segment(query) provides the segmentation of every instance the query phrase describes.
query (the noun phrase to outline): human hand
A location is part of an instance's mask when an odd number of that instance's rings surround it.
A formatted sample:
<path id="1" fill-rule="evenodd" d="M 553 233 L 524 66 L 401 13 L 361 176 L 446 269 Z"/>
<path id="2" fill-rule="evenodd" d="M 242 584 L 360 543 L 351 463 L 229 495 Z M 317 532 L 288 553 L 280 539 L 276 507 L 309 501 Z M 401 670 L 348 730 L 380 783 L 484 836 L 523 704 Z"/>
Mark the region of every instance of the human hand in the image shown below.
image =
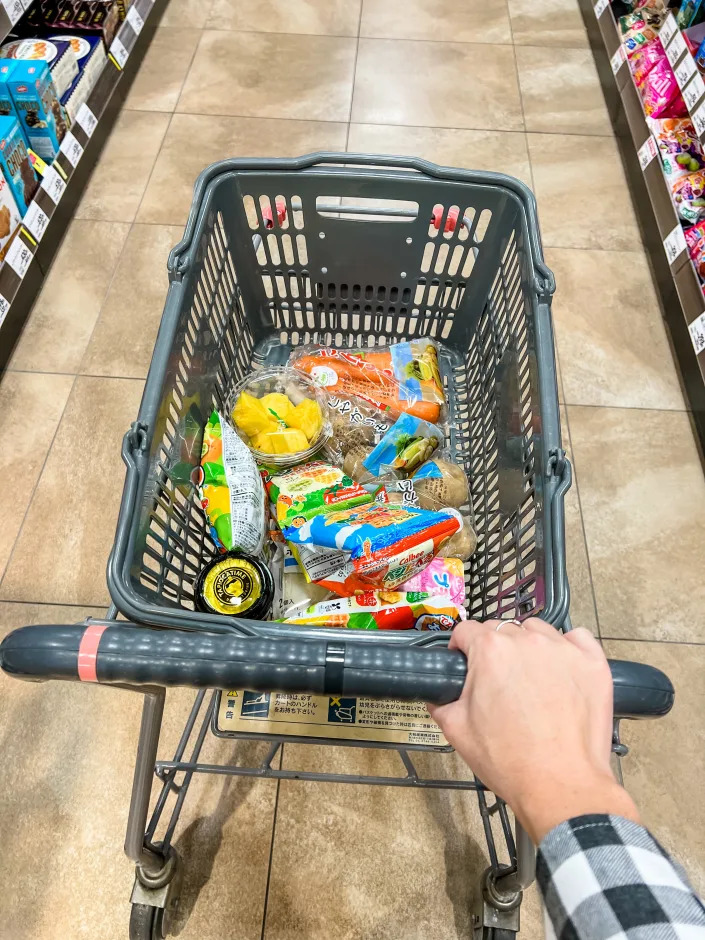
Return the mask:
<path id="1" fill-rule="evenodd" d="M 429 705 L 429 711 L 447 738 L 481 781 L 507 802 L 537 845 L 547 832 L 562 821 L 586 813 L 613 813 L 638 821 L 638 813 L 630 797 L 615 780 L 610 767 L 613 707 L 613 686 L 609 666 L 598 642 L 587 630 L 577 629 L 564 634 L 538 618 L 530 618 L 521 625 L 507 621 L 466 622 L 456 625 L 448 647 L 461 650 L 468 659 L 468 675 L 459 700 L 442 706 Z"/>

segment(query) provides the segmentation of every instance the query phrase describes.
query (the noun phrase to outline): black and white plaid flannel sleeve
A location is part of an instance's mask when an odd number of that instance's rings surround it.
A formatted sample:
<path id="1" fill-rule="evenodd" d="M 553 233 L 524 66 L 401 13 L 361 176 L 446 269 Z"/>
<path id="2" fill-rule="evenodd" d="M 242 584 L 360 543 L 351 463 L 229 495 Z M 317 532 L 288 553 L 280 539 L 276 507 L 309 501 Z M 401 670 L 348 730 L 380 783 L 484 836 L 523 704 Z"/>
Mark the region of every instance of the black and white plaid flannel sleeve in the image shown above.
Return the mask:
<path id="1" fill-rule="evenodd" d="M 537 879 L 546 908 L 546 939 L 561 940 L 705 940 L 705 908 L 694 892 L 683 873 L 644 827 L 621 817 L 604 815 L 585 815 L 564 822 L 548 833 L 539 847 L 537 862 Z"/>

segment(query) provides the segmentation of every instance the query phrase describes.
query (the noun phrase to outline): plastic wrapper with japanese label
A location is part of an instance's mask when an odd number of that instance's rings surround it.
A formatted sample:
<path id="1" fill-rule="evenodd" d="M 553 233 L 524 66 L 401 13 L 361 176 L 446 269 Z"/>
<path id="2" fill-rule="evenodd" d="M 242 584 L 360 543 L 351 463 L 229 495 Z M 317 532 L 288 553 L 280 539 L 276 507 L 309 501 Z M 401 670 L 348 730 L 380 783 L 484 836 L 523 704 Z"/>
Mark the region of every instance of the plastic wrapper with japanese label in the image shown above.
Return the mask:
<path id="1" fill-rule="evenodd" d="M 364 468 L 376 478 L 389 473 L 403 477 L 408 477 L 418 471 L 422 466 L 444 442 L 444 435 L 438 427 L 409 414 L 402 414 L 381 440 L 372 450 L 363 462 Z"/>
<path id="2" fill-rule="evenodd" d="M 458 558 L 445 558 L 435 557 L 427 567 L 398 587 L 401 592 L 424 592 L 434 597 L 439 596 L 448 597 L 457 607 L 462 608 L 465 603 L 466 595 L 463 562 Z"/>
<path id="3" fill-rule="evenodd" d="M 649 119 L 649 126 L 657 142 L 665 175 L 670 183 L 705 168 L 705 159 L 700 141 L 690 118 L 668 118 L 664 119 Z"/>
<path id="4" fill-rule="evenodd" d="M 270 500 L 274 506 L 275 518 L 282 530 L 293 524 L 301 525 L 304 521 L 316 515 L 372 502 L 375 496 L 356 483 L 339 468 L 322 461 L 313 461 L 302 465 L 278 471 L 264 473 L 265 484 Z"/>
<path id="5" fill-rule="evenodd" d="M 641 84 L 653 67 L 666 57 L 665 51 L 659 38 L 642 46 L 632 54 L 629 60 L 629 66 L 637 86 Z"/>
<path id="6" fill-rule="evenodd" d="M 465 615 L 464 609 L 453 604 L 447 596 L 433 596 L 424 592 L 370 591 L 351 597 L 336 598 L 313 605 L 294 617 L 288 617 L 283 622 L 363 630 L 423 630 L 444 631 L 451 630 Z"/>
<path id="7" fill-rule="evenodd" d="M 394 417 L 406 412 L 433 423 L 438 423 L 445 400 L 438 362 L 438 351 L 435 342 L 426 338 L 394 344 L 390 346 L 365 349 L 312 346 L 296 349 L 291 358 L 291 365 L 307 374 L 332 396 L 361 398 L 374 406 L 382 413 L 391 412 Z"/>
<path id="8" fill-rule="evenodd" d="M 690 224 L 705 218 L 705 171 L 699 171 L 678 179 L 672 186 L 674 201 L 679 217 Z"/>
<path id="9" fill-rule="evenodd" d="M 438 556 L 442 558 L 458 558 L 464 561 L 469 560 L 473 553 L 476 551 L 478 542 L 472 519 L 468 514 L 461 514 L 462 522 L 462 527 L 446 542 L 439 549 Z"/>
<path id="10" fill-rule="evenodd" d="M 666 117 L 686 117 L 687 111 L 675 75 L 667 59 L 660 59 L 649 72 L 644 80 L 638 86 L 646 115 L 653 118 Z"/>
<path id="11" fill-rule="evenodd" d="M 705 282 L 705 220 L 702 220 L 685 231 L 685 237 L 689 255 L 701 280 Z"/>
<path id="12" fill-rule="evenodd" d="M 291 549 L 286 543 L 279 543 L 276 560 L 272 565 L 275 582 L 275 594 L 273 606 L 273 619 L 284 619 L 295 616 L 307 608 L 331 597 L 331 592 L 308 579 Z"/>
<path id="13" fill-rule="evenodd" d="M 259 471 L 248 448 L 231 427 L 214 411 L 206 425 L 203 440 L 201 465 L 197 483 L 201 504 L 209 521 L 212 537 L 222 551 L 236 550 L 254 555 L 261 551 L 265 534 L 265 495 Z"/>
<path id="14" fill-rule="evenodd" d="M 282 529 L 284 536 L 299 553 L 299 559 L 312 580 L 342 596 L 350 596 L 358 591 L 393 589 L 424 569 L 438 552 L 442 545 L 461 528 L 461 517 L 453 511 L 438 512 L 375 503 L 365 506 L 319 514 L 307 520 L 300 517 Z M 312 567 L 321 555 L 327 559 L 315 572 Z"/>
<path id="15" fill-rule="evenodd" d="M 374 447 L 394 423 L 391 412 L 381 412 L 374 406 L 356 397 L 343 397 L 336 395 L 328 395 L 328 407 L 332 428 L 332 435 L 326 445 L 326 454 L 329 454 L 333 462 L 340 464 L 351 449 L 360 446 Z"/>

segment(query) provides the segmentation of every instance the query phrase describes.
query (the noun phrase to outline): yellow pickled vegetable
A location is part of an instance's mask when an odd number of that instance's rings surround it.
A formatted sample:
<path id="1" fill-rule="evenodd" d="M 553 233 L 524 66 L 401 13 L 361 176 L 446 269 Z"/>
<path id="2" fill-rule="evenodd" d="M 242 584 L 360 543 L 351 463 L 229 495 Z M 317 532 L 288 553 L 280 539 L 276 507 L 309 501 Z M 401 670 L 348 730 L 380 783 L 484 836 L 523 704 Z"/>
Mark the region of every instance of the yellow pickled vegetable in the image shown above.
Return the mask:
<path id="1" fill-rule="evenodd" d="M 295 410 L 293 405 L 289 398 L 285 394 L 273 392 L 263 396 L 260 400 L 265 409 L 269 412 L 270 417 L 275 420 L 282 420 L 286 425 L 290 425 L 289 416 Z"/>
<path id="2" fill-rule="evenodd" d="M 290 427 L 299 429 L 304 433 L 309 442 L 313 441 L 319 433 L 322 422 L 322 414 L 320 406 L 315 400 L 309 399 L 304 399 L 295 407 L 286 422 Z"/>
<path id="3" fill-rule="evenodd" d="M 248 437 L 253 438 L 264 431 L 277 431 L 278 425 L 276 419 L 267 409 L 261 400 L 243 391 L 238 398 L 232 413 L 233 419 L 238 428 L 244 432 Z"/>
<path id="4" fill-rule="evenodd" d="M 308 440 L 303 432 L 297 429 L 284 429 L 275 431 L 268 431 L 258 434 L 253 444 L 254 448 L 262 453 L 275 454 L 291 454 L 306 450 L 310 447 Z"/>

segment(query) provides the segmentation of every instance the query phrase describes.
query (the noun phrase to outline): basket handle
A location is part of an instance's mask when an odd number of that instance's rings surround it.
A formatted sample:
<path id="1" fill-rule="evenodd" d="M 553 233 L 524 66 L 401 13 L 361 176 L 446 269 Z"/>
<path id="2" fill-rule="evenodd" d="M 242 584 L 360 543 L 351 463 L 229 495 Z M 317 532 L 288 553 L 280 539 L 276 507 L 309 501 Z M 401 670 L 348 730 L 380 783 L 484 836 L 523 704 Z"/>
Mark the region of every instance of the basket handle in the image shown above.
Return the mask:
<path id="1" fill-rule="evenodd" d="M 113 621 L 88 621 L 70 626 L 27 626 L 11 632 L 0 644 L 0 667 L 11 676 L 31 680 L 59 679 L 88 681 L 137 687 L 245 688 L 255 691 L 276 691 L 425 701 L 443 705 L 459 698 L 466 676 L 466 659 L 460 651 L 437 648 L 428 649 L 347 643 L 336 634 L 330 640 L 274 639 L 147 628 Z M 647 664 L 610 660 L 614 686 L 614 712 L 616 718 L 646 718 L 666 715 L 673 705 L 674 689 L 666 674 Z"/>

